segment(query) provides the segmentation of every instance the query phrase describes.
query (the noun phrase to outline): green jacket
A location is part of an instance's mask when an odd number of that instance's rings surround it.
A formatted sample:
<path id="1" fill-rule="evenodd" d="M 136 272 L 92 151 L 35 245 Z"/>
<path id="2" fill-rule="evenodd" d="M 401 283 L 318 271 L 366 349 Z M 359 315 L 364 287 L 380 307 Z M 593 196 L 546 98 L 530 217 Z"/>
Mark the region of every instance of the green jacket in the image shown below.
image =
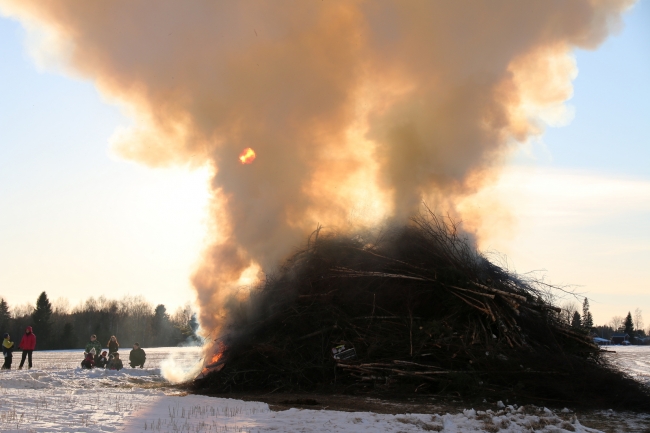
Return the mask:
<path id="1" fill-rule="evenodd" d="M 86 344 L 85 348 L 85 352 L 88 353 L 94 348 L 95 350 L 95 354 L 98 355 L 101 353 L 102 347 L 101 343 L 97 340 L 93 341 L 91 341 Z"/>

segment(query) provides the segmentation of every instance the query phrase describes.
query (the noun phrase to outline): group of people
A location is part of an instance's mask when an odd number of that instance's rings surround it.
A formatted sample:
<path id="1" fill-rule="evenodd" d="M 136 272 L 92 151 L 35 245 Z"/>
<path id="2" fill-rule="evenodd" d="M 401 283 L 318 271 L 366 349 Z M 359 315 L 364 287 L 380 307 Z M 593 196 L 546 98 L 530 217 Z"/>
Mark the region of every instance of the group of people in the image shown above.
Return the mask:
<path id="1" fill-rule="evenodd" d="M 119 370 L 123 368 L 123 363 L 118 352 L 120 346 L 116 336 L 111 336 L 107 344 L 108 351 L 102 350 L 102 346 L 97 339 L 96 335 L 92 335 L 89 342 L 85 345 L 84 358 L 81 364 L 81 368 L 95 368 L 93 367 L 106 368 L 112 370 Z M 18 369 L 22 369 L 26 360 L 28 361 L 28 368 L 32 369 L 32 354 L 36 346 L 36 338 L 31 326 L 28 326 L 17 348 L 22 350 L 22 358 Z M 4 363 L 1 369 L 11 369 L 13 358 L 13 351 L 16 349 L 9 333 L 5 333 L 3 337 L 2 348 L 4 359 Z M 133 368 L 143 368 L 146 360 L 146 352 L 140 347 L 140 343 L 135 342 L 129 356 L 129 365 Z"/>
<path id="2" fill-rule="evenodd" d="M 22 369 L 26 360 L 28 360 L 28 368 L 32 369 L 32 354 L 36 344 L 36 337 L 31 326 L 28 326 L 19 344 L 18 348 L 22 350 L 22 356 L 19 369 Z M 5 333 L 3 336 L 2 350 L 4 359 L 2 369 L 11 369 L 13 358 L 13 352 L 15 349 L 14 344 L 9 333 Z"/>
<path id="3" fill-rule="evenodd" d="M 102 346 L 97 339 L 96 335 L 91 335 L 90 340 L 86 345 L 84 353 L 84 358 L 81 364 L 81 368 L 91 369 L 96 367 L 100 368 L 104 368 L 112 370 L 119 370 L 123 368 L 123 364 L 118 351 L 120 346 L 116 336 L 111 336 L 107 344 L 108 352 L 102 348 Z M 136 341 L 129 355 L 129 365 L 133 368 L 139 367 L 143 368 L 146 358 L 146 354 Z"/>

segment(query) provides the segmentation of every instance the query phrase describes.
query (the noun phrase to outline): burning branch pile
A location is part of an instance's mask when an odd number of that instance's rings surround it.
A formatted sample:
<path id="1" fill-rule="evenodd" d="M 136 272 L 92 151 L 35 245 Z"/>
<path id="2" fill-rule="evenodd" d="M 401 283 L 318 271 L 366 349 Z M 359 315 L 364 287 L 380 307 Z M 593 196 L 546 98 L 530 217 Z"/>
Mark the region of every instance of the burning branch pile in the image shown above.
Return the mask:
<path id="1" fill-rule="evenodd" d="M 290 258 L 278 272 L 252 291 L 250 298 L 243 302 L 232 300 L 228 307 L 228 333 L 220 342 L 224 348 L 214 371 L 196 383 L 220 391 L 263 389 L 346 389 L 391 392 L 432 392 L 436 394 L 530 399 L 560 404 L 586 402 L 612 406 L 612 392 L 622 392 L 618 402 L 641 397 L 647 406 L 647 390 L 609 367 L 601 358 L 599 351 L 587 335 L 569 327 L 559 319 L 560 309 L 553 305 L 553 287 L 542 282 L 518 276 L 494 264 L 478 252 L 467 239 L 460 236 L 456 227 L 430 212 L 413 218 L 410 225 L 389 230 L 372 239 L 366 233 L 353 236 L 321 235 L 319 228 L 310 237 L 307 247 Z"/>

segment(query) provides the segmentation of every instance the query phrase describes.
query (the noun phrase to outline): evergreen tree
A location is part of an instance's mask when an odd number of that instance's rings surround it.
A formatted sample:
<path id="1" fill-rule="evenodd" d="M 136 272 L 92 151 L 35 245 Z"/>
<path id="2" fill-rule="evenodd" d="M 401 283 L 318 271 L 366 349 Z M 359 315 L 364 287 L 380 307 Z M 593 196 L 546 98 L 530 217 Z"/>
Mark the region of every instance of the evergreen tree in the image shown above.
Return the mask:
<path id="1" fill-rule="evenodd" d="M 184 337 L 186 337 L 186 343 L 203 343 L 203 338 L 197 334 L 197 332 L 200 326 L 198 320 L 196 313 L 193 313 L 185 326 L 181 330 Z"/>
<path id="2" fill-rule="evenodd" d="M 3 297 L 0 301 L 0 333 L 4 334 L 4 333 L 9 331 L 9 326 L 10 316 L 9 307 L 7 303 Z"/>
<path id="3" fill-rule="evenodd" d="M 197 334 L 195 333 L 197 332 L 199 328 L 199 324 L 196 313 L 193 313 L 189 322 L 188 325 L 191 330 L 192 334 L 198 338 Z"/>
<path id="4" fill-rule="evenodd" d="M 160 304 L 155 308 L 154 315 L 154 324 L 157 326 L 162 324 L 169 320 L 169 317 L 166 311 L 166 307 L 162 304 Z"/>
<path id="5" fill-rule="evenodd" d="M 72 349 L 77 348 L 77 337 L 74 331 L 74 327 L 73 327 L 72 323 L 68 322 L 64 326 L 59 341 L 59 345 L 61 349 Z"/>
<path id="6" fill-rule="evenodd" d="M 572 319 L 571 326 L 576 329 L 582 329 L 581 317 L 579 313 L 576 311 L 575 311 Z"/>
<path id="7" fill-rule="evenodd" d="M 159 304 L 155 309 L 152 321 L 153 327 L 153 341 L 155 345 L 164 346 L 171 344 L 171 339 L 174 328 L 166 311 L 166 308 L 163 304 Z"/>
<path id="8" fill-rule="evenodd" d="M 591 313 L 592 312 L 587 312 L 587 317 L 585 318 L 583 318 L 583 326 L 589 331 L 591 331 L 594 327 L 593 317 Z"/>
<path id="9" fill-rule="evenodd" d="M 590 331 L 593 327 L 594 326 L 593 322 L 593 318 L 589 310 L 589 303 L 587 298 L 585 297 L 583 304 L 582 326 L 588 331 Z"/>
<path id="10" fill-rule="evenodd" d="M 47 296 L 46 292 L 42 292 L 39 296 L 36 303 L 36 308 L 32 315 L 33 324 L 32 325 L 34 334 L 37 336 L 39 345 L 42 348 L 48 348 L 53 344 L 50 340 L 52 306 Z"/>
<path id="11" fill-rule="evenodd" d="M 625 319 L 624 324 L 624 333 L 629 334 L 627 335 L 631 338 L 630 339 L 634 336 L 634 326 L 632 316 L 630 312 L 628 312 L 628 314 Z"/>

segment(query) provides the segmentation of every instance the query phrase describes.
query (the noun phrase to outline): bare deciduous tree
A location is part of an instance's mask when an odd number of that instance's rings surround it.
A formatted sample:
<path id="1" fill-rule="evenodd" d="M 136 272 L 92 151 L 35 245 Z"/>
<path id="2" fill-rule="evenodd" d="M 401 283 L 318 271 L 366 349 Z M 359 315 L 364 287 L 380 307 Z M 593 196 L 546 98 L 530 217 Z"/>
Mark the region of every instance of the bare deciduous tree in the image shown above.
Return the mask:
<path id="1" fill-rule="evenodd" d="M 625 319 L 624 317 L 620 316 L 615 316 L 610 320 L 609 325 L 616 331 L 620 330 L 623 326 Z"/>
<path id="2" fill-rule="evenodd" d="M 69 300 L 68 299 L 63 297 L 59 297 L 52 303 L 53 311 L 56 314 L 69 314 L 71 309 Z"/>
<path id="3" fill-rule="evenodd" d="M 182 307 L 178 307 L 174 314 L 172 316 L 172 321 L 176 323 L 188 323 L 191 319 L 193 312 L 193 310 L 189 302 Z"/>
<path id="4" fill-rule="evenodd" d="M 16 319 L 17 318 L 22 318 L 26 316 L 30 316 L 33 312 L 35 308 L 33 307 L 35 306 L 29 303 L 26 303 L 12 308 L 12 315 L 11 313 L 12 318 Z"/>
<path id="5" fill-rule="evenodd" d="M 69 349 L 83 347 L 93 333 L 102 344 L 106 344 L 112 335 L 116 335 L 122 347 L 126 349 L 136 341 L 145 346 L 187 344 L 188 337 L 194 337 L 194 312 L 189 304 L 179 308 L 173 316 L 167 315 L 165 306 L 160 304 L 155 308 L 143 296 L 126 296 L 119 300 L 109 299 L 103 296 L 96 298 L 90 298 L 71 308 L 68 299 L 58 298 L 54 303 L 49 321 L 48 338 L 41 341 L 42 347 Z M 2 311 L 11 312 L 11 316 L 3 322 L 3 332 L 9 332 L 13 335 L 21 335 L 25 327 L 33 325 L 34 305 L 28 303 L 10 308 L 5 302 L 6 308 L 2 306 Z M 200 342 L 198 337 L 191 341 Z"/>
<path id="6" fill-rule="evenodd" d="M 643 330 L 644 328 L 644 324 L 642 315 L 642 311 L 640 308 L 636 308 L 634 314 L 634 325 L 635 329 L 639 330 Z"/>
<path id="7" fill-rule="evenodd" d="M 574 313 L 578 311 L 578 307 L 576 303 L 571 301 L 566 301 L 560 305 L 561 310 L 560 315 L 560 320 L 564 322 L 569 325 L 571 325 L 574 315 Z"/>

